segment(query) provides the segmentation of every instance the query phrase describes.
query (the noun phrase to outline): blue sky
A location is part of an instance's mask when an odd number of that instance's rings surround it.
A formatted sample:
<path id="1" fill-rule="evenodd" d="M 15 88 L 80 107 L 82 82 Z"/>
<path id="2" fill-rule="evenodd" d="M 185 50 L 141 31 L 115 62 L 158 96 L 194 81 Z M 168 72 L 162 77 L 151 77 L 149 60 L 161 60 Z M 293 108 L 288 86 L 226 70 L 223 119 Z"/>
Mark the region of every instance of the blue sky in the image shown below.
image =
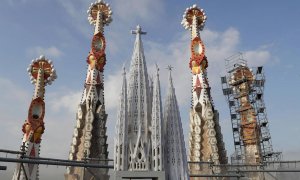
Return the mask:
<path id="1" fill-rule="evenodd" d="M 223 1 L 205 1 L 137 0 L 109 0 L 113 13 L 113 21 L 105 30 L 107 46 L 107 64 L 105 68 L 105 94 L 106 106 L 108 114 L 108 131 L 110 146 L 110 156 L 112 156 L 112 146 L 121 80 L 121 70 L 124 63 L 129 67 L 135 37 L 129 33 L 139 23 L 148 34 L 142 37 L 148 66 L 148 73 L 153 75 L 155 62 L 160 66 L 161 85 L 164 99 L 167 85 L 167 65 L 174 66 L 173 77 L 181 113 L 186 139 L 188 130 L 190 95 L 190 77 L 188 65 L 190 35 L 180 24 L 183 13 L 186 8 L 196 3 L 205 10 L 208 18 L 205 28 L 201 35 L 207 49 L 207 55 L 209 63 L 208 76 L 212 89 L 212 94 L 216 107 L 220 112 L 220 119 L 226 147 L 229 155 L 233 152 L 232 132 L 229 117 L 229 110 L 221 91 L 220 76 L 225 74 L 224 59 L 240 51 L 245 53 L 245 58 L 251 66 L 264 66 L 267 80 L 265 92 L 265 98 L 274 150 L 283 151 L 285 159 L 300 159 L 300 144 L 297 140 L 300 136 L 300 119 L 297 114 L 299 110 L 300 74 L 298 70 L 300 53 L 299 45 L 300 39 L 299 11 L 300 3 L 296 1 L 283 1 L 275 0 L 257 1 L 235 1 L 231 0 Z M 88 54 L 93 33 L 93 27 L 88 24 L 86 11 L 92 1 L 86 0 L 4 0 L 0 5 L 0 116 L 1 127 L 0 136 L 0 149 L 18 149 L 21 143 L 22 134 L 21 127 L 26 117 L 34 87 L 30 83 L 26 70 L 31 60 L 42 54 L 53 60 L 59 78 L 50 86 L 46 88 L 46 130 L 43 136 L 41 156 L 67 158 L 75 120 L 76 108 L 82 93 L 86 72 L 86 58 Z M 11 173 L 11 168 L 6 175 Z"/>

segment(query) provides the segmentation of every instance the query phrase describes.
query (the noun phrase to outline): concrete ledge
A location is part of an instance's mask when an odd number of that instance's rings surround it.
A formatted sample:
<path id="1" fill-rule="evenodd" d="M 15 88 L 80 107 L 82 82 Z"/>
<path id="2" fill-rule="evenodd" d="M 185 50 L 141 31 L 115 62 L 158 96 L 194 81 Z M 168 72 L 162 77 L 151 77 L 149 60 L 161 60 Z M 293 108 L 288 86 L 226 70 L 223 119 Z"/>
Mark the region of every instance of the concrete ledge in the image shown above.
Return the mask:
<path id="1" fill-rule="evenodd" d="M 112 176 L 112 180 L 133 180 L 137 179 L 154 180 L 165 180 L 165 172 L 163 171 L 114 171 Z"/>

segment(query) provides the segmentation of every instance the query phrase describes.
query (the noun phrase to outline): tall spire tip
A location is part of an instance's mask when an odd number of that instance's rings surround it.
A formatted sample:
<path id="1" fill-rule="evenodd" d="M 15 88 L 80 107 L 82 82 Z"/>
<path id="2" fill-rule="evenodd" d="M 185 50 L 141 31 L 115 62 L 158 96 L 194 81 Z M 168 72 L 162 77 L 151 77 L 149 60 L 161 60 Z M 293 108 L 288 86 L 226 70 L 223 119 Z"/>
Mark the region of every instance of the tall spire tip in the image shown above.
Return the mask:
<path id="1" fill-rule="evenodd" d="M 169 71 L 169 77 L 170 85 L 173 86 L 172 77 L 172 72 L 171 74 L 173 67 L 170 65 L 169 64 L 167 68 Z"/>
<path id="2" fill-rule="evenodd" d="M 142 29 L 140 25 L 137 25 L 136 30 L 131 30 L 132 35 L 133 34 L 137 34 L 137 35 L 141 34 L 144 35 L 148 33 L 143 31 L 142 30 Z"/>
<path id="3" fill-rule="evenodd" d="M 172 71 L 173 67 L 170 65 L 168 65 L 167 68 L 170 72 Z"/>
<path id="4" fill-rule="evenodd" d="M 126 73 L 125 63 L 124 63 L 122 68 L 123 70 L 123 75 L 127 74 Z"/>

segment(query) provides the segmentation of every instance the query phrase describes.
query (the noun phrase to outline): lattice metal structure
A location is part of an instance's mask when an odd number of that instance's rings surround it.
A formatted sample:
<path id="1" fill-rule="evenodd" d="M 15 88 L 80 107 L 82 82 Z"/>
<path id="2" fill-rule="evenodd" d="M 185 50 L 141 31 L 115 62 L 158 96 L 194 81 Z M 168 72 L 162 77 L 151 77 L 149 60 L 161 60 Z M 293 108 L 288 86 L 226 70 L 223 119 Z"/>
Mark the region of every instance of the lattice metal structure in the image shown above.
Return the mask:
<path id="1" fill-rule="evenodd" d="M 234 77 L 234 73 L 243 68 L 249 69 L 251 73 L 253 77 L 253 81 L 249 85 L 247 93 L 247 96 L 251 106 L 254 110 L 254 117 L 256 121 L 259 146 L 259 155 L 261 159 L 260 162 L 265 161 L 272 161 L 280 159 L 280 152 L 274 152 L 273 150 L 266 109 L 263 97 L 264 95 L 264 91 L 265 79 L 264 70 L 262 66 L 250 69 L 247 67 L 247 62 L 243 57 L 242 53 L 238 53 L 226 59 L 225 58 L 225 63 L 227 75 L 221 78 L 223 93 L 227 100 L 230 112 L 232 127 L 235 152 L 231 159 L 233 164 L 241 163 L 245 163 L 246 156 L 245 149 L 245 138 L 242 137 L 243 133 L 242 122 L 242 114 L 241 109 L 242 105 L 239 99 L 242 95 L 242 94 L 233 88 L 237 88 L 232 84 L 232 80 Z"/>

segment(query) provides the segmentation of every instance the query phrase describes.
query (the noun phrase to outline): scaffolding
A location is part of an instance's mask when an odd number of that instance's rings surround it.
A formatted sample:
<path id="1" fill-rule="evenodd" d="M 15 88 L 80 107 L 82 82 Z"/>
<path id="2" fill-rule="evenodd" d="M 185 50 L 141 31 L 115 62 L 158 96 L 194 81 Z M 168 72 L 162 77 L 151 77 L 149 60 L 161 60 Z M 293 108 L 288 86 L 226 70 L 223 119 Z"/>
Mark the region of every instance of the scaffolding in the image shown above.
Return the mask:
<path id="1" fill-rule="evenodd" d="M 241 68 L 248 68 L 247 61 L 243 57 L 243 53 L 239 53 L 225 59 L 225 64 L 227 75 L 222 77 L 221 76 L 222 89 L 228 103 L 230 112 L 230 117 L 231 119 L 233 136 L 235 151 L 231 158 L 231 163 L 236 164 L 245 163 L 245 159 L 244 144 L 243 139 L 241 136 L 241 110 L 240 112 L 241 105 L 238 99 L 240 95 L 238 92 L 233 90 L 234 86 L 230 82 L 231 79 L 236 71 Z M 263 97 L 264 93 L 265 78 L 263 66 L 250 69 L 250 70 L 253 75 L 253 83 L 249 84 L 248 97 L 251 105 L 254 109 L 255 115 L 257 121 L 257 125 L 259 129 L 259 139 L 261 154 L 261 158 L 263 162 L 280 160 L 281 153 L 273 151 L 272 143 L 269 128 L 269 123 L 267 117 L 266 109 Z"/>

